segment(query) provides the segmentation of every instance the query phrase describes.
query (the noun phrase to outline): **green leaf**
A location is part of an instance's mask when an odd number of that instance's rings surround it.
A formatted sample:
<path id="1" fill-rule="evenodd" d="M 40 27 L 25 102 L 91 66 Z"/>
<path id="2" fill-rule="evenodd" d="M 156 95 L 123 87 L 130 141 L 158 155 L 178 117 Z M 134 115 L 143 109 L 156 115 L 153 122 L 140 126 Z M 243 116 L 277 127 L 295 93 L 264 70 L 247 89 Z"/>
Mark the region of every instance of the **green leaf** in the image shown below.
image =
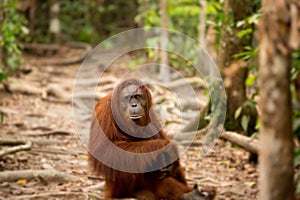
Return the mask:
<path id="1" fill-rule="evenodd" d="M 211 115 L 208 115 L 204 117 L 205 120 L 210 121 L 211 119 Z"/>
<path id="2" fill-rule="evenodd" d="M 4 79 L 4 73 L 1 73 L 0 71 L 0 81 L 3 81 Z"/>
<path id="3" fill-rule="evenodd" d="M 242 21 L 238 21 L 236 24 L 236 27 L 240 27 L 244 25 L 245 23 L 245 21 L 244 20 L 240 20 Z"/>
<path id="4" fill-rule="evenodd" d="M 243 38 L 244 36 L 249 34 L 252 33 L 253 29 L 251 28 L 247 28 L 247 29 L 239 31 L 237 35 L 239 38 Z"/>
<path id="5" fill-rule="evenodd" d="M 27 34 L 25 35 L 29 34 L 29 29 L 25 26 L 21 26 L 20 28 L 23 34 Z"/>
<path id="6" fill-rule="evenodd" d="M 259 20 L 261 17 L 261 13 L 256 13 L 254 14 L 247 19 L 249 24 L 258 24 Z"/>
<path id="7" fill-rule="evenodd" d="M 300 148 L 299 147 L 295 149 L 294 152 L 294 157 L 299 157 L 300 155 Z"/>
<path id="8" fill-rule="evenodd" d="M 256 107 L 257 103 L 255 101 L 251 100 L 245 100 L 247 101 L 243 104 L 250 107 L 253 109 Z"/>
<path id="9" fill-rule="evenodd" d="M 240 115 L 242 111 L 242 107 L 240 106 L 235 112 L 235 119 L 237 119 Z"/>
<path id="10" fill-rule="evenodd" d="M 241 124 L 244 131 L 247 131 L 248 127 L 249 119 L 248 117 L 244 115 L 245 116 L 242 116 Z"/>
<path id="11" fill-rule="evenodd" d="M 250 87 L 250 86 L 254 85 L 255 81 L 256 83 L 257 77 L 255 76 L 252 75 L 248 76 L 245 82 L 246 86 L 246 87 Z"/>

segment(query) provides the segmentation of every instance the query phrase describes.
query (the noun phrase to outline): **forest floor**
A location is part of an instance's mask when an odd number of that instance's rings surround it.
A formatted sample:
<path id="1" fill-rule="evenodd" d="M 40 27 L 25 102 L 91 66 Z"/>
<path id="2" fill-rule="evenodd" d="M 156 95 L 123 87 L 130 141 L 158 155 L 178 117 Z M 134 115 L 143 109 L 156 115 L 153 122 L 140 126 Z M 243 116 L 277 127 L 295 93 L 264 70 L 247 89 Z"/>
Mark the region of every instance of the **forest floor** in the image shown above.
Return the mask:
<path id="1" fill-rule="evenodd" d="M 31 180 L 23 178 L 10 182 L 0 182 L 0 199 L 95 199 L 103 197 L 103 178 L 94 176 L 89 170 L 87 164 L 87 152 L 77 133 L 77 128 L 74 122 L 72 100 L 62 100 L 51 96 L 51 90 L 39 90 L 34 94 L 13 87 L 9 88 L 10 92 L 4 86 L 0 86 L 0 110 L 2 114 L 0 128 L 0 140 L 17 140 L 32 141 L 32 146 L 30 150 L 9 154 L 0 158 L 0 172 L 12 170 L 17 174 L 19 170 L 54 170 L 75 176 L 75 181 L 49 180 L 39 176 Z M 248 162 L 249 153 L 242 149 L 234 146 L 219 138 L 211 153 L 204 157 L 198 157 L 202 147 L 193 143 L 182 157 L 181 162 L 185 169 L 188 180 L 190 184 L 196 183 L 200 186 L 213 186 L 217 188 L 217 199 L 257 199 L 258 190 L 257 180 L 258 176 L 257 165 Z M 12 81 L 28 81 L 38 88 L 48 88 L 51 84 L 72 95 L 74 81 L 80 64 L 76 64 L 65 66 L 59 66 L 43 65 L 40 57 L 26 56 L 24 65 L 26 69 Z M 118 70 L 108 72 L 107 76 L 115 76 Z"/>

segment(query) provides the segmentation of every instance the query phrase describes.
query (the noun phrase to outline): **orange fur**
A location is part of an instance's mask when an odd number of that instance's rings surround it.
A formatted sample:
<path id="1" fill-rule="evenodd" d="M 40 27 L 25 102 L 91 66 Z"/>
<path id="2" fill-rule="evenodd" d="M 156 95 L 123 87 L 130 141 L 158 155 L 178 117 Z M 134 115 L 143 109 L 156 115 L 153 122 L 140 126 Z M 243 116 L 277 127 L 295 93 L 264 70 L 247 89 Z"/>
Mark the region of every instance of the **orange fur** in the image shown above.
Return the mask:
<path id="1" fill-rule="evenodd" d="M 113 92 L 113 95 L 109 95 L 99 101 L 95 108 L 95 115 L 92 121 L 89 144 L 89 154 L 88 152 L 89 164 L 95 173 L 104 177 L 106 182 L 105 193 L 105 198 L 127 198 L 134 197 L 147 200 L 158 199 L 168 199 L 173 200 L 180 199 L 183 194 L 191 191 L 191 188 L 187 186 L 184 173 L 179 160 L 177 146 L 171 142 L 163 131 L 159 131 L 149 138 L 140 138 L 131 136 L 125 133 L 116 125 L 112 112 L 111 103 L 117 111 L 121 109 L 117 102 L 117 98 L 123 88 L 130 84 L 134 84 L 140 87 L 146 95 L 148 103 L 148 107 L 146 108 L 147 118 L 144 125 L 146 126 L 151 120 L 153 126 L 142 131 L 136 131 L 136 134 L 147 134 L 160 129 L 159 123 L 154 114 L 148 111 L 152 105 L 152 98 L 150 92 L 140 81 L 134 79 L 125 81 L 119 85 Z M 152 165 L 158 164 L 166 166 L 171 158 L 172 163 L 171 172 L 166 176 L 162 176 L 164 170 L 159 170 L 143 173 L 133 173 L 120 171 L 107 166 L 98 159 L 105 161 L 109 161 L 114 162 L 117 166 L 121 166 L 131 170 L 137 169 L 141 172 L 151 168 Z M 133 157 L 124 156 L 124 152 L 116 150 L 115 146 L 128 152 L 139 153 L 152 153 L 147 157 L 131 156 Z M 117 117 L 125 118 L 122 112 L 118 112 Z M 127 124 L 130 128 L 130 124 L 124 120 Z M 166 146 L 165 150 L 159 150 Z"/>

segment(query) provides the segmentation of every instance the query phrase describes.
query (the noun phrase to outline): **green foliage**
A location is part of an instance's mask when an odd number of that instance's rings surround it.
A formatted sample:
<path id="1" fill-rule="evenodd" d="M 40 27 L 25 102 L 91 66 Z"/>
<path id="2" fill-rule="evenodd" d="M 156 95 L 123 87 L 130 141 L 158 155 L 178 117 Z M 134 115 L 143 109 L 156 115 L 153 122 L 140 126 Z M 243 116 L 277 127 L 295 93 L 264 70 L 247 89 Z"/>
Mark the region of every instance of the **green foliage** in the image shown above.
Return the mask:
<path id="1" fill-rule="evenodd" d="M 92 24 L 92 20 L 89 18 L 91 17 L 89 11 L 90 13 L 91 6 L 96 6 L 93 2 L 89 1 L 68 1 L 66 0 L 61 2 L 60 3 L 61 10 L 60 13 L 61 30 L 63 34 L 64 33 L 66 41 L 67 40 L 72 40 L 83 41 L 87 42 L 94 43 L 99 39 L 98 35 L 95 30 Z M 95 10 L 100 10 L 97 6 Z"/>
<path id="2" fill-rule="evenodd" d="M 87 0 L 83 1 L 63 0 L 62 1 L 58 1 L 60 5 L 59 17 L 61 30 L 61 39 L 64 41 L 81 41 L 88 42 L 92 44 L 98 44 L 100 41 L 105 39 L 109 36 L 130 28 L 134 28 L 135 24 L 133 22 L 136 13 L 137 6 L 135 0 L 128 1 L 118 0 Z M 49 21 L 49 6 L 48 1 L 38 1 L 39 16 L 36 20 L 35 38 L 33 38 L 34 42 L 47 43 L 51 43 L 53 40 L 53 35 L 48 31 Z"/>
<path id="3" fill-rule="evenodd" d="M 235 112 L 235 119 L 238 119 L 240 116 L 242 112 L 242 106 L 240 106 Z"/>
<path id="4" fill-rule="evenodd" d="M 156 27 L 160 25 L 159 8 L 158 3 L 157 1 L 145 0 L 138 0 L 139 7 L 138 8 L 138 13 L 135 17 L 135 22 L 141 26 L 146 27 Z"/>
<path id="5" fill-rule="evenodd" d="M 15 71 L 19 67 L 22 62 L 21 52 L 19 43 L 17 38 L 23 37 L 28 33 L 28 29 L 25 27 L 26 21 L 24 17 L 16 11 L 17 0 L 12 0 L 8 1 L 4 1 L 1 3 L 3 7 L 3 20 L 1 30 L 1 37 L 0 39 L 2 51 L 2 57 L 0 77 L 0 81 L 4 79 L 7 75 Z"/>
<path id="6" fill-rule="evenodd" d="M 250 87 L 254 85 L 257 81 L 257 76 L 256 76 L 252 74 L 250 74 L 247 78 L 245 82 L 246 87 Z"/>
<path id="7" fill-rule="evenodd" d="M 292 115 L 293 121 L 293 127 L 295 136 L 299 139 L 300 139 L 300 105 L 297 98 L 296 90 L 294 82 L 295 82 L 299 74 L 300 70 L 300 53 L 299 51 L 292 53 L 292 65 L 290 73 L 291 79 L 291 90 L 293 105 L 293 117 Z"/>
<path id="8" fill-rule="evenodd" d="M 234 115 L 234 119 L 239 121 L 242 128 L 246 133 L 249 132 L 249 128 L 251 129 L 252 128 L 257 129 L 257 127 L 249 127 L 249 125 L 253 113 L 251 111 L 257 110 L 256 109 L 256 102 L 252 100 L 246 100 L 243 104 L 243 105 L 238 108 L 235 112 Z M 256 126 L 257 124 L 259 122 L 256 122 Z M 251 131 L 253 131 L 252 129 Z"/>
<path id="9" fill-rule="evenodd" d="M 168 0 L 168 6 L 169 28 L 173 29 L 186 34 L 195 39 L 198 39 L 198 33 L 199 19 L 200 9 L 199 0 Z M 155 27 L 160 26 L 160 14 L 159 1 L 142 0 L 138 0 L 139 5 L 138 12 L 135 18 L 135 21 L 142 26 L 147 27 Z M 206 14 L 208 15 L 207 22 L 209 24 L 214 24 L 217 28 L 221 24 L 219 23 L 225 17 L 221 11 L 222 7 L 218 1 L 208 1 L 207 3 Z M 214 21 L 210 21 L 210 16 L 213 16 Z"/>
<path id="10" fill-rule="evenodd" d="M 4 80 L 4 76 L 5 77 L 3 72 L 0 72 L 0 82 Z"/>
<path id="11" fill-rule="evenodd" d="M 299 73 L 300 69 L 300 51 L 297 51 L 293 53 L 292 56 L 292 61 L 291 76 L 292 81 L 296 80 L 297 77 Z"/>
<path id="12" fill-rule="evenodd" d="M 196 40 L 198 39 L 199 18 L 200 10 L 199 0 L 168 0 L 168 19 L 169 21 L 168 28 L 181 32 L 191 37 Z M 143 27 L 159 27 L 161 22 L 160 13 L 159 1 L 142 0 L 138 0 L 139 7 L 138 8 L 138 13 L 135 18 L 136 23 Z M 197 47 L 193 47 L 190 49 L 191 53 L 191 58 L 183 58 L 187 61 L 182 62 L 178 62 L 178 60 L 184 60 L 179 55 L 169 54 L 169 61 L 171 66 L 177 69 L 184 70 L 188 75 L 192 75 L 195 73 L 194 68 L 190 65 L 192 64 L 186 60 L 194 59 L 197 54 Z M 208 1 L 207 4 L 206 14 L 208 15 L 207 21 L 207 25 L 212 24 L 216 25 L 214 27 L 219 27 L 219 22 L 221 17 L 215 17 L 215 15 L 219 16 L 221 12 L 220 11 L 222 8 L 221 4 L 217 1 Z M 150 59 L 155 54 L 151 49 L 148 51 Z M 210 16 L 213 16 L 214 22 L 210 21 Z"/>
<path id="13" fill-rule="evenodd" d="M 248 116 L 244 115 L 242 117 L 241 124 L 244 131 L 247 132 L 248 131 L 248 127 L 249 121 L 250 120 Z"/>
<path id="14" fill-rule="evenodd" d="M 300 147 L 297 147 L 294 151 L 294 167 L 299 169 L 300 163 Z M 300 196 L 300 172 L 298 169 L 296 173 L 295 172 L 294 178 L 296 185 L 296 192 L 297 196 Z"/>

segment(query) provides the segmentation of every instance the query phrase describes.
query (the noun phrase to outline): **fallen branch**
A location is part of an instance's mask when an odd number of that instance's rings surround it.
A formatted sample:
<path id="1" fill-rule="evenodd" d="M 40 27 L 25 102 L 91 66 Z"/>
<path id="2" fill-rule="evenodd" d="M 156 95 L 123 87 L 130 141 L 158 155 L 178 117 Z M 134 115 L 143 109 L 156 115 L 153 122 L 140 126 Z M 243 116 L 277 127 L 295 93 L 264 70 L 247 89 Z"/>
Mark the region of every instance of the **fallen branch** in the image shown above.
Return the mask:
<path id="1" fill-rule="evenodd" d="M 27 142 L 20 140 L 10 140 L 0 139 L 0 146 L 4 145 L 9 146 L 13 146 L 25 144 Z"/>
<path id="2" fill-rule="evenodd" d="M 256 139 L 244 136 L 240 134 L 234 132 L 224 131 L 220 136 L 225 139 L 235 144 L 252 153 L 257 154 L 258 154 L 259 150 L 259 141 Z M 179 134 L 175 135 L 170 133 L 169 137 L 176 140 L 178 142 L 183 145 L 187 142 L 194 138 L 198 138 L 205 135 L 207 132 L 207 127 L 205 128 L 197 131 L 187 132 L 183 132 Z M 194 141 L 191 145 L 201 145 L 202 143 L 198 141 Z M 191 143 L 186 143 L 189 144 Z"/>
<path id="3" fill-rule="evenodd" d="M 19 180 L 22 179 L 30 180 L 38 178 L 36 179 L 39 179 L 40 178 L 48 182 L 67 182 L 76 181 L 78 178 L 74 176 L 61 172 L 54 170 L 20 170 L 18 171 L 4 171 L 0 172 L 0 182 L 14 182 Z"/>
<path id="4" fill-rule="evenodd" d="M 86 152 L 80 151 L 71 151 L 64 149 L 50 149 L 46 148 L 48 149 L 44 148 L 45 149 L 37 148 L 33 148 L 32 147 L 31 152 L 39 152 L 46 153 L 59 154 L 74 155 L 78 156 L 79 155 L 86 155 Z"/>
<path id="5" fill-rule="evenodd" d="M 226 131 L 221 134 L 221 137 L 247 150 L 252 153 L 257 154 L 258 154 L 259 148 L 259 144 L 258 140 L 257 140 L 253 138 L 247 137 L 237 133 L 231 132 Z"/>
<path id="6" fill-rule="evenodd" d="M 53 129 L 47 126 L 34 126 L 36 127 L 32 127 L 31 130 L 36 130 L 49 131 Z"/>
<path id="7" fill-rule="evenodd" d="M 82 199 L 80 198 L 87 199 L 97 199 L 101 200 L 102 198 L 98 195 L 93 193 L 81 192 L 62 192 L 54 191 L 50 193 L 42 193 L 31 195 L 25 195 L 12 198 L 15 199 L 51 199 L 55 198 L 64 199 Z"/>
<path id="8" fill-rule="evenodd" d="M 42 136 L 57 135 L 72 135 L 76 133 L 72 132 L 71 132 L 63 130 L 50 130 L 52 131 L 47 131 L 39 133 L 26 133 L 22 135 L 31 136 Z"/>
<path id="9" fill-rule="evenodd" d="M 29 141 L 33 144 L 40 145 L 48 145 L 57 144 L 61 143 L 61 140 L 47 139 L 33 139 L 35 140 L 31 140 Z M 5 146 L 3 145 L 9 146 L 13 146 L 20 145 L 24 144 L 24 141 L 16 140 L 4 140 L 0 139 L 0 146 Z"/>
<path id="10" fill-rule="evenodd" d="M 20 151 L 30 150 L 32 145 L 33 144 L 29 141 L 10 141 L 0 140 L 0 144 L 5 145 L 11 145 L 15 144 L 19 146 L 17 146 L 11 147 L 0 151 L 0 158 L 4 156 L 5 155 L 13 153 Z"/>

